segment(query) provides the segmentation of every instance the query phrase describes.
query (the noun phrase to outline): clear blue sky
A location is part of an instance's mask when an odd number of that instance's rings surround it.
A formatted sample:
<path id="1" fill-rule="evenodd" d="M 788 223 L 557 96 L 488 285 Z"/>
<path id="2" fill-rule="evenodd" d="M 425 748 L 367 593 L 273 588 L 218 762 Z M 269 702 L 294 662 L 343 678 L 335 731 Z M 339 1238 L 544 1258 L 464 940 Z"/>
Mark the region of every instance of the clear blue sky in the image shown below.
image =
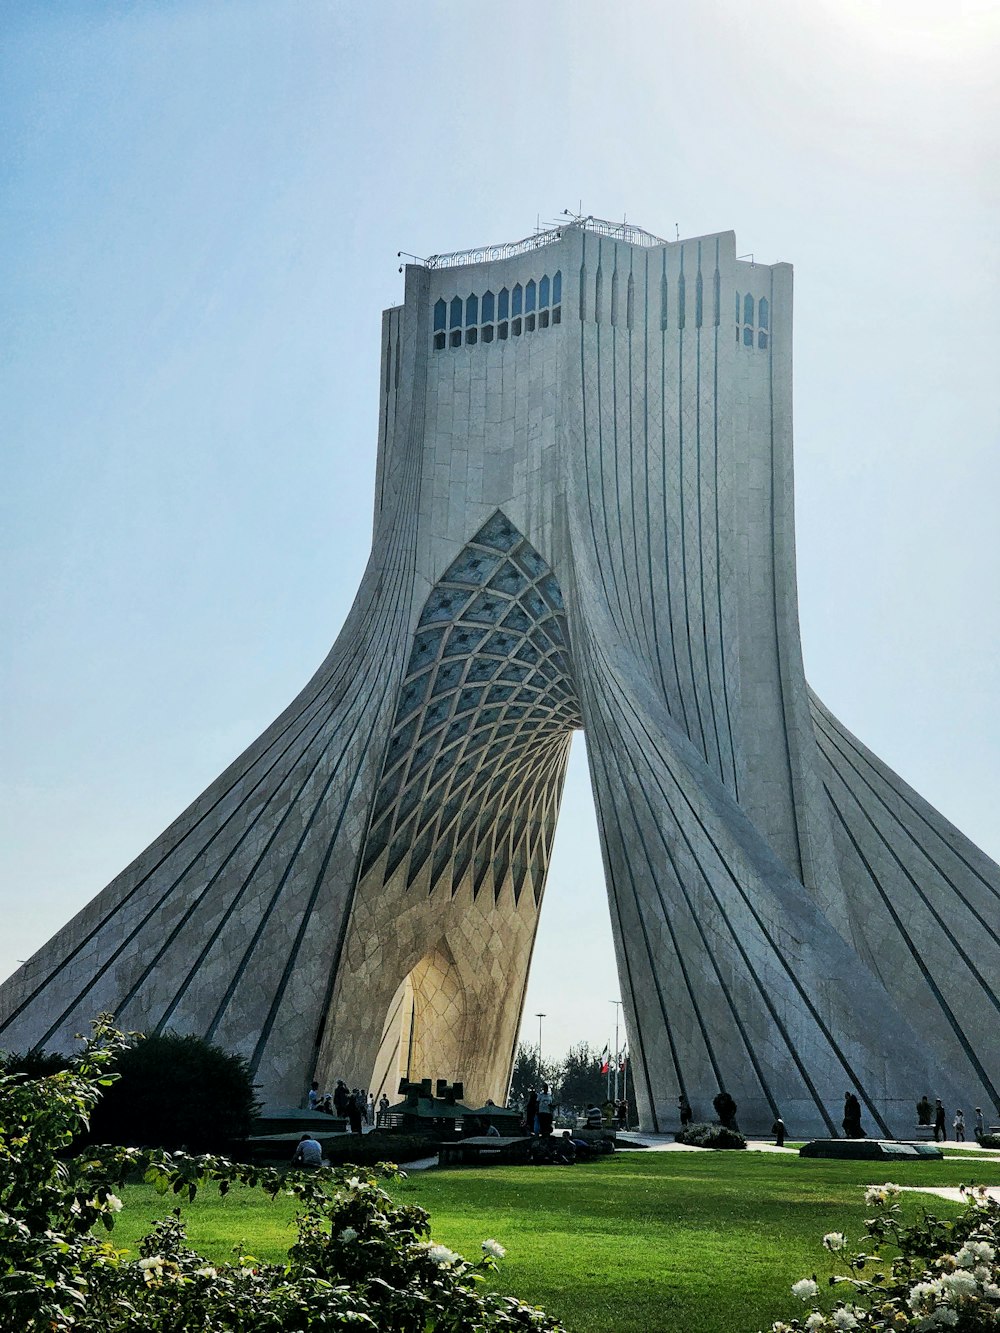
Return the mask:
<path id="1" fill-rule="evenodd" d="M 520 237 L 569 207 L 683 236 L 734 227 L 742 252 L 796 265 L 796 457 L 801 618 L 807 675 L 835 712 L 994 857 L 1000 857 L 1000 610 L 998 338 L 1000 173 L 1000 11 L 991 3 L 851 0 L 610 4 L 573 0 L 497 5 L 180 0 L 154 4 L 13 0 L 0 14 L 0 542 L 2 546 L 0 977 L 7 975 L 150 841 L 292 698 L 328 650 L 352 600 L 368 550 L 375 456 L 379 312 L 402 297 L 396 250 L 421 254 Z M 544 1010 L 546 1052 L 608 1039 L 617 987 L 594 818 L 581 742 L 577 740 L 525 1012 L 531 1041 Z"/>

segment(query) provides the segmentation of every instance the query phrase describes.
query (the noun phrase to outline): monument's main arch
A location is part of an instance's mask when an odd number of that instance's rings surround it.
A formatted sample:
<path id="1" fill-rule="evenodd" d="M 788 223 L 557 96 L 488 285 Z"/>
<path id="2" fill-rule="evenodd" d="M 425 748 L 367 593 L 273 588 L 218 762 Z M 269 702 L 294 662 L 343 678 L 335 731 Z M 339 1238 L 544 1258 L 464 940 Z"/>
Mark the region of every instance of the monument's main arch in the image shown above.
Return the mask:
<path id="1" fill-rule="evenodd" d="M 872 1129 L 909 1133 L 920 1093 L 1000 1108 L 1000 869 L 847 732 L 806 688 L 798 639 L 792 499 L 791 268 L 738 262 L 731 232 L 668 244 L 641 231 L 586 219 L 524 242 L 407 267 L 404 305 L 384 313 L 374 548 L 353 609 L 330 655 L 295 702 L 159 839 L 0 988 L 0 1046 L 66 1045 L 99 1009 L 114 1010 L 125 1027 L 201 1033 L 247 1055 L 268 1104 L 298 1102 L 315 1071 L 367 1086 L 415 1058 L 422 1074 L 465 1077 L 471 1099 L 501 1098 L 506 1088 L 572 730 L 585 727 L 641 1117 L 648 1128 L 667 1126 L 681 1090 L 703 1115 L 720 1086 L 737 1097 L 744 1126 L 761 1129 L 780 1111 L 797 1134 L 834 1132 L 845 1088 L 857 1089 Z"/>

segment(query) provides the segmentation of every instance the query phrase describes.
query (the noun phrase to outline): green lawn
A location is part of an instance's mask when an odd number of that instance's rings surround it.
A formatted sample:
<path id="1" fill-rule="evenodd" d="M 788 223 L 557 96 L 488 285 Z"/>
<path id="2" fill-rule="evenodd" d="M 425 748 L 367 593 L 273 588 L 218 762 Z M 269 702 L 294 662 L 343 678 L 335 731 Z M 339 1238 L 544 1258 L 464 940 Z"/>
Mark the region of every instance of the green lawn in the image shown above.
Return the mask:
<path id="1" fill-rule="evenodd" d="M 472 1258 L 478 1256 L 482 1239 L 493 1236 L 508 1248 L 496 1285 L 559 1316 L 573 1333 L 655 1333 L 665 1329 L 690 1333 L 752 1333 L 795 1311 L 790 1282 L 815 1272 L 822 1281 L 833 1269 L 819 1242 L 828 1230 L 845 1230 L 851 1239 L 859 1235 L 864 1215 L 863 1186 L 889 1178 L 903 1185 L 1000 1184 L 1000 1165 L 955 1160 L 892 1164 L 817 1161 L 776 1154 L 627 1152 L 591 1165 L 562 1168 L 471 1168 L 420 1172 L 390 1187 L 395 1197 L 422 1205 L 431 1213 L 433 1237 Z M 291 1200 L 264 1201 L 241 1190 L 223 1199 L 210 1190 L 184 1209 L 193 1246 L 210 1259 L 225 1260 L 239 1241 L 260 1259 L 279 1260 L 293 1237 Z M 113 1239 L 125 1246 L 172 1205 L 146 1186 L 131 1187 Z M 943 1216 L 955 1213 L 955 1206 L 929 1196 L 904 1195 L 904 1209 L 915 1218 L 924 1205 Z"/>

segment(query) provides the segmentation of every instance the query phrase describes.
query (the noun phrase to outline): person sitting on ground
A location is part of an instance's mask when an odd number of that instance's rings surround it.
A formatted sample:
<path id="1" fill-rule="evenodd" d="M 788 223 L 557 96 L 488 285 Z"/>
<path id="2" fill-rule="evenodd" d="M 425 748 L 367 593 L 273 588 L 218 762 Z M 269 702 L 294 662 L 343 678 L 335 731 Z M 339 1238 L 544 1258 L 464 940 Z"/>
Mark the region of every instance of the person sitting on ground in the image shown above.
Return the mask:
<path id="1" fill-rule="evenodd" d="M 595 1155 L 593 1145 L 583 1139 L 574 1137 L 570 1130 L 564 1130 L 561 1137 L 571 1145 L 577 1158 L 590 1157 Z"/>
<path id="2" fill-rule="evenodd" d="M 318 1168 L 322 1165 L 322 1145 L 307 1133 L 303 1133 L 293 1155 L 292 1166 L 297 1166 L 312 1170 Z"/>

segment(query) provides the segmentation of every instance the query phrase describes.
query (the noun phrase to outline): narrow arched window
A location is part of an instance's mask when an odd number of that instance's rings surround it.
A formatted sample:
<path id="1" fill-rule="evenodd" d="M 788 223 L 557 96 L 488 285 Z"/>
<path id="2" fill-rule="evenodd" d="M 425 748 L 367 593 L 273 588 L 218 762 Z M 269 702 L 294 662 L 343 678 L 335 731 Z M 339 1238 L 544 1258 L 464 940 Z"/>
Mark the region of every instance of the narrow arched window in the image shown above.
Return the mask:
<path id="1" fill-rule="evenodd" d="M 721 281 L 719 269 L 717 267 L 714 272 L 713 285 L 713 320 L 714 326 L 719 327 L 721 320 Z"/>
<path id="2" fill-rule="evenodd" d="M 696 300 L 695 321 L 698 328 L 702 327 L 703 321 L 703 280 L 701 270 L 699 269 L 696 276 Z"/>
<path id="3" fill-rule="evenodd" d="M 668 327 L 668 282 L 665 272 L 661 275 L 660 294 L 661 309 L 660 320 L 661 331 L 665 331 Z"/>
<path id="4" fill-rule="evenodd" d="M 557 305 L 561 304 L 561 292 L 562 280 L 561 271 L 557 271 L 554 275 L 552 281 L 552 304 Z"/>
<path id="5" fill-rule="evenodd" d="M 523 291 L 520 284 L 516 284 L 512 293 L 512 308 L 511 312 L 513 316 L 520 316 L 522 312 Z"/>
<path id="6" fill-rule="evenodd" d="M 600 323 L 603 313 L 603 270 L 599 263 L 596 275 L 595 288 L 595 321 Z"/>
<path id="7" fill-rule="evenodd" d="M 684 273 L 681 272 L 678 279 L 677 290 L 678 316 L 678 328 L 682 330 L 685 328 L 686 316 L 686 285 Z"/>
<path id="8" fill-rule="evenodd" d="M 478 298 L 475 294 L 470 294 L 466 301 L 466 316 L 465 320 L 466 326 L 473 326 L 478 324 L 478 311 L 479 305 Z"/>
<path id="9" fill-rule="evenodd" d="M 456 296 L 451 302 L 450 313 L 450 326 L 453 328 L 460 327 L 462 323 L 463 309 L 462 299 Z"/>
<path id="10" fill-rule="evenodd" d="M 627 285 L 626 320 L 627 329 L 631 330 L 634 325 L 634 295 L 635 287 L 633 274 L 630 272 Z"/>
<path id="11" fill-rule="evenodd" d="M 534 311 L 536 307 L 536 284 L 534 280 L 530 280 L 525 287 L 525 313 Z"/>
<path id="12" fill-rule="evenodd" d="M 759 299 L 758 308 L 758 322 L 759 328 L 765 331 L 769 329 L 769 304 L 766 296 Z"/>
<path id="13" fill-rule="evenodd" d="M 587 273 L 586 267 L 583 263 L 580 268 L 579 279 L 579 318 L 582 323 L 586 318 L 586 295 Z"/>
<path id="14" fill-rule="evenodd" d="M 617 268 L 613 272 L 611 282 L 611 307 L 610 318 L 612 326 L 617 326 L 619 313 L 618 278 Z"/>
<path id="15" fill-rule="evenodd" d="M 509 291 L 505 286 L 498 294 L 498 307 L 497 316 L 498 320 L 506 320 L 509 316 Z"/>
<path id="16" fill-rule="evenodd" d="M 481 303 L 481 322 L 485 324 L 493 322 L 494 316 L 494 308 L 495 304 L 494 295 L 491 291 L 486 291 L 483 295 Z"/>
<path id="17" fill-rule="evenodd" d="M 753 325 L 754 321 L 754 299 L 748 292 L 744 299 L 743 322 L 748 325 Z"/>
<path id="18" fill-rule="evenodd" d="M 754 336 L 754 331 L 751 325 L 744 325 L 743 332 L 743 342 L 744 346 L 751 347 L 753 346 Z"/>
<path id="19" fill-rule="evenodd" d="M 541 310 L 549 305 L 550 293 L 550 281 L 547 275 L 540 280 L 538 287 L 538 305 Z"/>
<path id="20" fill-rule="evenodd" d="M 435 332 L 446 328 L 447 305 L 443 298 L 439 298 L 435 304 L 434 309 L 434 320 L 433 327 Z"/>

